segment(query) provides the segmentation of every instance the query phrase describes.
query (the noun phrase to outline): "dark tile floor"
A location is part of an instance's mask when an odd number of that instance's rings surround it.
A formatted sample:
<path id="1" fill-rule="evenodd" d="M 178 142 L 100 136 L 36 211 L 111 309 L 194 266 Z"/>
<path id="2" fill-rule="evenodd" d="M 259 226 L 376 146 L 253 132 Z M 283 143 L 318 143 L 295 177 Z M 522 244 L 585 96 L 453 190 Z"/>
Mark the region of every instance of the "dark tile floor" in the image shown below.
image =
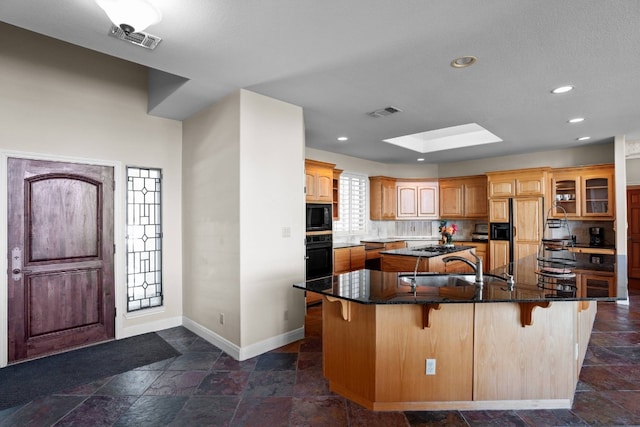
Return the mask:
<path id="1" fill-rule="evenodd" d="M 270 426 L 385 426 L 475 426 L 640 425 L 640 291 L 632 291 L 630 306 L 600 303 L 594 328 L 572 410 L 399 412 L 374 413 L 330 392 L 321 371 L 321 308 L 311 307 L 307 319 L 305 339 L 247 361 L 237 362 L 183 327 L 158 332 L 163 338 L 182 352 L 181 356 L 111 377 L 58 394 L 47 396 L 22 406 L 0 411 L 0 426 Z"/>

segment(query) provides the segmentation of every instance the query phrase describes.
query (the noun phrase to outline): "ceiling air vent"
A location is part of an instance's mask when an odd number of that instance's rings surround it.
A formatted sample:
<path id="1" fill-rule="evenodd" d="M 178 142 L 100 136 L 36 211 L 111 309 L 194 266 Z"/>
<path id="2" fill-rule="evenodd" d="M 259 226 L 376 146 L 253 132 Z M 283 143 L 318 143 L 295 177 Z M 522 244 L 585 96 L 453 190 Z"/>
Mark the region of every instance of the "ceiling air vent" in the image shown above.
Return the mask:
<path id="1" fill-rule="evenodd" d="M 368 113 L 366 114 L 370 116 L 376 118 L 388 116 L 403 111 L 398 108 L 393 106 L 390 106 L 385 108 L 377 110 Z"/>
<path id="2" fill-rule="evenodd" d="M 155 36 L 142 32 L 131 33 L 127 34 L 120 28 L 118 26 L 112 25 L 109 32 L 109 35 L 124 41 L 152 50 L 154 50 L 161 41 L 162 39 L 159 37 Z"/>

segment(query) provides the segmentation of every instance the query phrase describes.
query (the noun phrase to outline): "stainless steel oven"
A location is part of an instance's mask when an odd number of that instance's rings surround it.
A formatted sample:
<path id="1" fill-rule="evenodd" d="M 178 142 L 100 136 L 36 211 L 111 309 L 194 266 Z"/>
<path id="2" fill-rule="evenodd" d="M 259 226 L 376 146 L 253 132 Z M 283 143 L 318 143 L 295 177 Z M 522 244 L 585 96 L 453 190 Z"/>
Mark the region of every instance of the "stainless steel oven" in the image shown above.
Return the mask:
<path id="1" fill-rule="evenodd" d="M 306 280 L 308 280 L 331 275 L 333 272 L 333 259 L 332 234 L 308 234 L 306 237 Z"/>

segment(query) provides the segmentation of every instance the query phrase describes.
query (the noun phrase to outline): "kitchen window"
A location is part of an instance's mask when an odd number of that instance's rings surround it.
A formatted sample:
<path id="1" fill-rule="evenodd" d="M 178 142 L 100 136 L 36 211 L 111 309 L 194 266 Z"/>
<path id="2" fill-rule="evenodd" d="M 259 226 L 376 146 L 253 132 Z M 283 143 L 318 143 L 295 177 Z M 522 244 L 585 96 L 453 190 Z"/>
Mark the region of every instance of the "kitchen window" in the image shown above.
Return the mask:
<path id="1" fill-rule="evenodd" d="M 339 220 L 334 222 L 333 227 L 335 233 L 345 235 L 349 234 L 351 235 L 366 234 L 366 222 L 368 199 L 367 194 L 368 176 L 347 172 L 343 172 L 340 177 L 339 194 Z"/>
<path id="2" fill-rule="evenodd" d="M 162 174 L 160 169 L 132 167 L 127 167 L 127 254 L 127 311 L 131 312 L 163 305 L 162 282 L 162 222 L 161 218 Z"/>

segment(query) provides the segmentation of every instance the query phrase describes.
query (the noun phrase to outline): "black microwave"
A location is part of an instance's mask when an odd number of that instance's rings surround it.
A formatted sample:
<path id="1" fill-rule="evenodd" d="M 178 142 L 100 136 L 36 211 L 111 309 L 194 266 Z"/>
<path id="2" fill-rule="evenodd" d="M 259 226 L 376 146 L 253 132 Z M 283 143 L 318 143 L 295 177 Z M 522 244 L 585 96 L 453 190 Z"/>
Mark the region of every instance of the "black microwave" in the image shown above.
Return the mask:
<path id="1" fill-rule="evenodd" d="M 332 230 L 332 204 L 306 204 L 306 231 L 328 231 Z"/>

